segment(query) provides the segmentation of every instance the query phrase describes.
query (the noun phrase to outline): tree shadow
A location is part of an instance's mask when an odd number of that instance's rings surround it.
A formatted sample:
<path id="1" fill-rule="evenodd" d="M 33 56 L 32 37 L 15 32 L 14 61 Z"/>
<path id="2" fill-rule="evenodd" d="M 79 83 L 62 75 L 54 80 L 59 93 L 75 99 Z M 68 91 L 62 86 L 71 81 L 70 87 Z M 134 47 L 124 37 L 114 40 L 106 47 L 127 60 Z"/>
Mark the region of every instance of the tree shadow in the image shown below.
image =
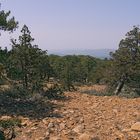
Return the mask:
<path id="1" fill-rule="evenodd" d="M 12 97 L 10 96 L 5 93 L 0 93 L 0 116 L 6 115 L 11 116 L 20 116 L 27 117 L 31 119 L 37 119 L 39 120 L 48 117 L 58 118 L 62 118 L 63 117 L 62 114 L 57 113 L 60 111 L 55 112 L 57 111 L 54 110 L 58 110 L 64 105 L 60 104 L 56 103 L 58 102 L 53 102 L 54 98 L 49 99 L 44 96 L 45 95 L 40 95 L 41 97 L 35 99 L 31 98 L 18 98 Z M 69 100 L 68 98 L 64 96 L 59 96 L 61 97 L 58 97 L 54 100 L 60 100 L 64 101 Z"/>
<path id="2" fill-rule="evenodd" d="M 69 97 L 65 96 L 63 91 L 51 88 L 49 89 L 46 91 L 45 91 L 43 95 L 49 99 L 49 100 L 53 100 L 64 101 L 64 102 L 70 100 L 71 99 L 70 95 Z"/>

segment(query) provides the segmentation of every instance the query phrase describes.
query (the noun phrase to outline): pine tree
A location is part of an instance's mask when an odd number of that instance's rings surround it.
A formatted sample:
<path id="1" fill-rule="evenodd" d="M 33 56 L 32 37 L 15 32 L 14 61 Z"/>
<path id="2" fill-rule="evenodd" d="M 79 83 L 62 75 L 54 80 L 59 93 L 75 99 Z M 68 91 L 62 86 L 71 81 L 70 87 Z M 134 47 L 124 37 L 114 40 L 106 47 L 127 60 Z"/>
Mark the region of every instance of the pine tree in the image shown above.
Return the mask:
<path id="1" fill-rule="evenodd" d="M 24 88 L 27 89 L 36 89 L 38 86 L 38 89 L 40 84 L 49 74 L 50 67 L 48 58 L 47 53 L 46 51 L 41 51 L 43 50 L 39 49 L 37 45 L 33 45 L 32 42 L 35 40 L 31 37 L 31 33 L 26 25 L 24 25 L 21 31 L 21 37 L 20 35 L 18 40 L 19 42 L 18 44 L 17 41 L 13 39 L 11 40 L 12 42 L 12 47 L 11 56 L 12 64 L 10 70 L 15 69 L 14 72 L 19 74 L 18 77 L 20 81 L 21 79 Z"/>
<path id="2" fill-rule="evenodd" d="M 116 86 L 115 94 L 119 94 L 121 91 L 121 90 L 125 84 L 130 86 L 133 87 L 140 87 L 140 83 L 139 85 L 140 79 L 140 31 L 139 27 L 135 26 L 134 27 L 131 31 L 126 34 L 126 38 L 121 40 L 119 45 L 119 49 L 114 53 L 111 53 L 112 61 L 112 79 L 111 83 L 115 84 Z"/>

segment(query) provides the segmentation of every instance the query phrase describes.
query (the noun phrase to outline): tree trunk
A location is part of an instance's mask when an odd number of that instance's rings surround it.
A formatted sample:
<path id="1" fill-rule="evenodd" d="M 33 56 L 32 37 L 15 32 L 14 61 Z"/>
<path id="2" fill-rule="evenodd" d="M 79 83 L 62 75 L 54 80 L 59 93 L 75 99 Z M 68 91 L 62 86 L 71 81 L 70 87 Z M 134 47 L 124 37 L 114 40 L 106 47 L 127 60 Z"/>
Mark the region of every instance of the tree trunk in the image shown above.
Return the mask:
<path id="1" fill-rule="evenodd" d="M 119 95 L 119 94 L 121 91 L 124 85 L 124 80 L 122 78 L 120 82 L 119 82 L 117 87 L 116 88 L 115 92 L 114 93 L 115 95 Z"/>
<path id="2" fill-rule="evenodd" d="M 24 78 L 25 82 L 24 80 L 25 83 L 25 88 L 28 89 L 28 78 L 26 73 Z"/>

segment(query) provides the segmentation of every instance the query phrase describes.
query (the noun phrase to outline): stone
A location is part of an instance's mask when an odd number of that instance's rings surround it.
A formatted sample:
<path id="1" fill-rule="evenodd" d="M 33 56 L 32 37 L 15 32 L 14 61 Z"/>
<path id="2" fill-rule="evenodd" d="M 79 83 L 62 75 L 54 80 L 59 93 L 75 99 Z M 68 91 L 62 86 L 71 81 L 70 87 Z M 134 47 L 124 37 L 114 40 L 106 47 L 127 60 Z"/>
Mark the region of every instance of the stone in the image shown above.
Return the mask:
<path id="1" fill-rule="evenodd" d="M 131 126 L 131 130 L 136 131 L 140 131 L 140 122 L 137 122 Z"/>
<path id="2" fill-rule="evenodd" d="M 60 137 L 54 136 L 55 137 L 50 137 L 50 139 L 48 140 L 61 140 Z"/>
<path id="3" fill-rule="evenodd" d="M 130 129 L 123 129 L 122 132 L 130 132 L 132 130 Z"/>
<path id="4" fill-rule="evenodd" d="M 15 132 L 14 128 L 10 129 L 12 128 L 9 128 L 4 131 L 5 139 L 6 140 L 13 140 L 11 139 L 15 138 L 16 134 L 15 136 Z"/>
<path id="5" fill-rule="evenodd" d="M 99 104 L 97 103 L 95 103 L 90 107 L 93 111 L 93 109 L 97 108 Z"/>
<path id="6" fill-rule="evenodd" d="M 28 126 L 32 124 L 30 120 L 27 118 L 23 118 L 25 119 L 22 119 L 21 125 L 24 126 Z"/>
<path id="7" fill-rule="evenodd" d="M 60 125 L 60 130 L 62 130 L 66 127 L 65 123 L 60 123 L 59 127 Z"/>
<path id="8" fill-rule="evenodd" d="M 48 125 L 48 129 L 55 127 L 54 126 L 54 125 L 51 121 Z"/>
<path id="9" fill-rule="evenodd" d="M 118 114 L 118 110 L 117 109 L 113 109 L 113 112 L 116 114 Z"/>
<path id="10" fill-rule="evenodd" d="M 84 123 L 84 118 L 80 118 L 79 123 Z"/>
<path id="11" fill-rule="evenodd" d="M 48 131 L 45 133 L 45 137 L 48 137 L 50 134 Z"/>
<path id="12" fill-rule="evenodd" d="M 33 130 L 37 130 L 39 128 L 35 126 L 34 126 L 29 129 Z"/>
<path id="13" fill-rule="evenodd" d="M 84 133 L 79 136 L 79 140 L 92 140 L 92 137 L 88 134 Z"/>
<path id="14" fill-rule="evenodd" d="M 91 139 L 92 140 L 99 140 L 101 139 L 97 136 L 96 136 Z"/>
<path id="15" fill-rule="evenodd" d="M 3 120 L 7 120 L 13 118 L 10 116 L 2 116 L 0 119 Z"/>
<path id="16" fill-rule="evenodd" d="M 45 118 L 41 121 L 46 125 L 48 125 L 48 118 Z"/>
<path id="17" fill-rule="evenodd" d="M 77 126 L 72 130 L 77 133 L 82 133 L 84 130 L 84 126 L 83 125 L 79 125 Z"/>
<path id="18" fill-rule="evenodd" d="M 73 113 L 72 114 L 76 112 L 73 110 L 69 110 L 69 113 Z"/>

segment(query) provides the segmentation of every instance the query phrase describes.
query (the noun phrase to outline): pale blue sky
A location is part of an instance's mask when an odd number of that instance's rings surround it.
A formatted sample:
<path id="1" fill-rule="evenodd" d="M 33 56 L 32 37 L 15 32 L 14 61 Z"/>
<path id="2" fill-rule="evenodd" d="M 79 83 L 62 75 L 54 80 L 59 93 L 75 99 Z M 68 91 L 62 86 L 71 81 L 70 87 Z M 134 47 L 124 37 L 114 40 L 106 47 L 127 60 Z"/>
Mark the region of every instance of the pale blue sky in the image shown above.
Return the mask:
<path id="1" fill-rule="evenodd" d="M 11 10 L 11 15 L 15 16 L 16 20 L 18 20 L 20 26 L 19 31 L 24 24 L 27 25 L 32 33 L 32 35 L 35 39 L 35 44 L 39 45 L 40 48 L 49 50 L 76 49 L 99 49 L 104 48 L 117 49 L 119 41 L 123 38 L 126 32 L 132 29 L 133 25 L 140 25 L 140 0 L 0 0 L 1 4 L 2 4 L 1 9 L 7 10 Z M 7 46 L 10 44 L 9 37 L 17 36 L 18 32 L 17 30 L 14 34 L 7 35 L 4 32 L 0 38 L 0 45 Z"/>

